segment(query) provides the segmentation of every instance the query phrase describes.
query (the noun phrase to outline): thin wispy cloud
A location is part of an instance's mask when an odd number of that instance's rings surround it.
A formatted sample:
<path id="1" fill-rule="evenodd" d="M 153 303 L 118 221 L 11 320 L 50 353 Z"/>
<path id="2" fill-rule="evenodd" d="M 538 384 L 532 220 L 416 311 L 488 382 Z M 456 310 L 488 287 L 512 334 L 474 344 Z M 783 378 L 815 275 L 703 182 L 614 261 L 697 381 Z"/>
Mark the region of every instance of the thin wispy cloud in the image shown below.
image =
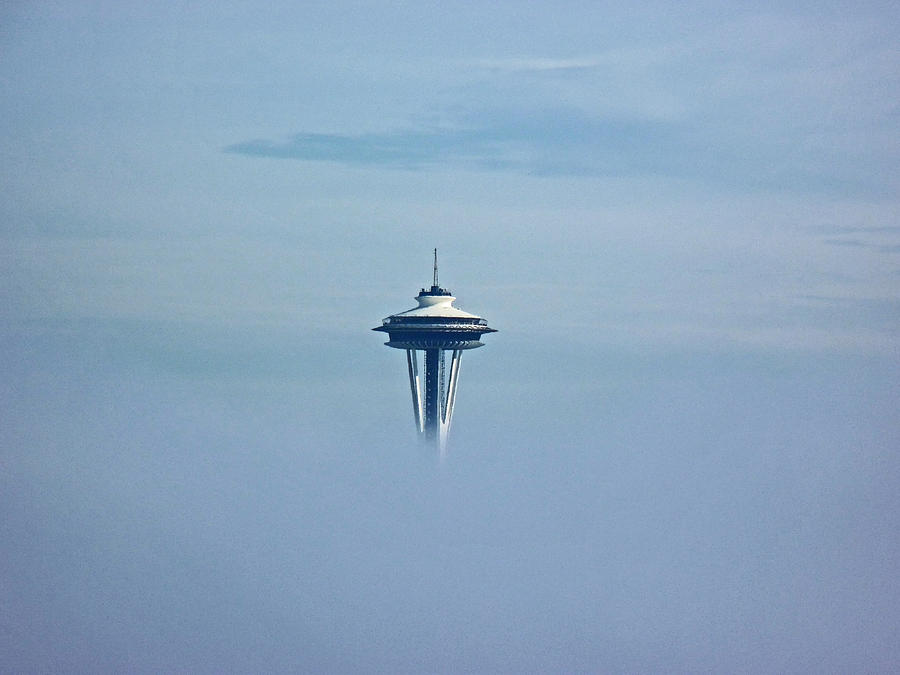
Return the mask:
<path id="1" fill-rule="evenodd" d="M 226 152 L 251 156 L 314 161 L 329 161 L 349 164 L 372 165 L 412 169 L 422 168 L 442 162 L 470 163 L 479 166 L 492 166 L 489 157 L 499 158 L 502 150 L 493 145 L 505 139 L 482 129 L 482 131 L 401 131 L 389 133 L 349 135 L 310 133 L 300 133 L 283 140 L 256 139 L 227 146 Z"/>
<path id="2" fill-rule="evenodd" d="M 411 128 L 375 133 L 322 133 L 304 131 L 282 139 L 251 139 L 226 146 L 224 152 L 252 157 L 334 162 L 349 165 L 424 171 L 434 167 L 513 172 L 538 176 L 667 176 L 721 186 L 810 192 L 827 191 L 847 194 L 886 193 L 891 187 L 877 174 L 857 172 L 851 163 L 831 164 L 784 152 L 777 140 L 730 137 L 712 123 L 706 125 L 696 120 L 679 121 L 633 117 L 597 117 L 572 108 L 504 109 L 497 108 L 459 113 L 450 125 L 437 128 Z"/>
<path id="3" fill-rule="evenodd" d="M 900 246 L 897 242 L 897 236 L 900 232 L 900 227 L 887 225 L 881 226 L 826 226 L 806 228 L 811 232 L 822 236 L 821 241 L 828 246 L 847 248 L 869 249 L 882 253 L 895 253 L 900 251 Z"/>
<path id="4" fill-rule="evenodd" d="M 866 246 L 866 243 L 858 239 L 825 239 L 824 242 L 825 243 L 832 246 L 847 247 L 862 247 Z"/>
<path id="5" fill-rule="evenodd" d="M 697 32 L 670 34 L 662 39 L 546 46 L 534 43 L 532 52 L 496 50 L 464 57 L 451 55 L 429 61 L 430 99 L 417 97 L 405 116 L 408 121 L 427 117 L 440 122 L 429 126 L 394 121 L 393 131 L 375 130 L 365 121 L 326 128 L 300 123 L 280 138 L 236 139 L 225 151 L 246 156 L 334 162 L 358 166 L 420 170 L 436 167 L 514 172 L 540 176 L 664 176 L 732 190 L 772 190 L 886 198 L 896 194 L 892 110 L 883 97 L 872 97 L 871 91 L 889 90 L 895 81 L 889 38 L 862 19 L 812 25 L 795 17 L 738 14 L 727 21 L 714 21 Z"/>
<path id="6" fill-rule="evenodd" d="M 567 58 L 553 58 L 525 57 L 523 58 L 491 59 L 484 59 L 473 62 L 476 67 L 496 71 L 519 72 L 545 72 L 590 70 L 601 66 L 609 62 L 609 58 L 595 57 Z"/>
<path id="7" fill-rule="evenodd" d="M 883 225 L 867 226 L 819 225 L 805 228 L 807 231 L 818 234 L 833 235 L 883 234 L 900 234 L 900 226 Z"/>
<path id="8" fill-rule="evenodd" d="M 439 165 L 450 165 L 486 170 L 508 170 L 536 175 L 620 175 L 643 171 L 662 172 L 666 170 L 666 157 L 689 140 L 672 124 L 654 121 L 593 119 L 571 109 L 528 112 L 488 111 L 464 115 L 458 128 L 400 130 L 386 133 L 342 134 L 299 133 L 283 140 L 254 139 L 225 147 L 226 152 L 248 156 L 318 161 L 408 169 L 424 169 Z"/>

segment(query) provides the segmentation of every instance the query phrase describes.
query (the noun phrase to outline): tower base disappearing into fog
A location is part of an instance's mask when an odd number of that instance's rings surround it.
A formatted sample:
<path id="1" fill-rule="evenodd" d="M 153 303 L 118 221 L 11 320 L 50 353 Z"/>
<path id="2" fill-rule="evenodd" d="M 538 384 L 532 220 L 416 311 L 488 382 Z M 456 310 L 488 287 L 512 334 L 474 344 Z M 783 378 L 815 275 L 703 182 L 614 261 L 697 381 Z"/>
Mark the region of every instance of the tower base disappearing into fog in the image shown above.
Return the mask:
<path id="1" fill-rule="evenodd" d="M 417 297 L 418 307 L 386 318 L 373 330 L 389 333 L 388 347 L 406 350 L 410 386 L 417 432 L 427 443 L 438 445 L 442 457 L 445 452 L 457 391 L 462 351 L 483 346 L 480 336 L 497 330 L 488 327 L 485 319 L 453 307 L 454 296 L 438 285 L 437 264 L 437 249 L 434 254 L 434 280 L 430 290 L 421 289 Z M 424 352 L 424 384 L 420 369 L 418 352 Z M 451 354 L 447 365 L 447 351 Z"/>

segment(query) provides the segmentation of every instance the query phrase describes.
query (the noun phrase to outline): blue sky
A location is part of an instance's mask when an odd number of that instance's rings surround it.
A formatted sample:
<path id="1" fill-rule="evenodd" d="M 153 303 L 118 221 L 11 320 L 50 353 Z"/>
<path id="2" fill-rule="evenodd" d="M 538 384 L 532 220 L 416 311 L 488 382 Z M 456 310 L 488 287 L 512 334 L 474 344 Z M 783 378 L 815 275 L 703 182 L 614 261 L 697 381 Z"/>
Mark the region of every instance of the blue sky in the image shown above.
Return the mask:
<path id="1" fill-rule="evenodd" d="M 360 671 L 887 672 L 898 659 L 898 562 L 900 230 L 898 219 L 898 10 L 889 3 L 640 3 L 268 3 L 194 3 L 162 8 L 130 3 L 19 3 L 0 9 L 2 200 L 0 204 L 0 350 L 6 375 L 0 393 L 3 533 L 1 662 L 4 670 Z M 415 447 L 402 358 L 369 331 L 383 316 L 406 309 L 430 276 L 430 250 L 440 248 L 442 284 L 501 331 L 464 358 L 450 456 L 442 467 Z"/>

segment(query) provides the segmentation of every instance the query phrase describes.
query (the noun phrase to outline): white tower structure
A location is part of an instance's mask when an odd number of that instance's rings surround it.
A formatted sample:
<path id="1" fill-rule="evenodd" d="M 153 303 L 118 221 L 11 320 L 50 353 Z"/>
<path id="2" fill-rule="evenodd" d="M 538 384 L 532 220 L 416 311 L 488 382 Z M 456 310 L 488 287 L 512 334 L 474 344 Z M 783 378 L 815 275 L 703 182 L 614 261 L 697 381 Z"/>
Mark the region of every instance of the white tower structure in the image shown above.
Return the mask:
<path id="1" fill-rule="evenodd" d="M 388 317 L 374 330 L 389 333 L 387 346 L 406 350 L 410 386 L 417 434 L 428 442 L 439 445 L 440 455 L 444 457 L 456 396 L 462 351 L 483 346 L 480 336 L 497 330 L 488 327 L 485 319 L 452 306 L 455 299 L 449 291 L 438 286 L 437 249 L 434 249 L 434 282 L 429 290 L 422 288 L 417 297 L 418 307 Z M 424 352 L 424 388 L 419 367 L 418 351 Z M 445 355 L 446 351 L 451 352 L 448 378 Z"/>

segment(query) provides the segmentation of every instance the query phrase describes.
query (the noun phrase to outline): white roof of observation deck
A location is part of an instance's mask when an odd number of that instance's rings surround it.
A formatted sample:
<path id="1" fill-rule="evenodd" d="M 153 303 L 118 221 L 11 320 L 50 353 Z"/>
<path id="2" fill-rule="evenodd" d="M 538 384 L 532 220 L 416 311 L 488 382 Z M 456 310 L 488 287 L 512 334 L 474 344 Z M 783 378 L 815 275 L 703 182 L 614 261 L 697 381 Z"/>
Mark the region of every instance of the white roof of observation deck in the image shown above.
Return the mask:
<path id="1" fill-rule="evenodd" d="M 418 307 L 391 316 L 400 317 L 434 317 L 465 318 L 476 319 L 480 317 L 452 306 L 453 301 L 457 298 L 449 295 L 426 295 L 422 294 L 416 298 L 419 303 Z"/>

